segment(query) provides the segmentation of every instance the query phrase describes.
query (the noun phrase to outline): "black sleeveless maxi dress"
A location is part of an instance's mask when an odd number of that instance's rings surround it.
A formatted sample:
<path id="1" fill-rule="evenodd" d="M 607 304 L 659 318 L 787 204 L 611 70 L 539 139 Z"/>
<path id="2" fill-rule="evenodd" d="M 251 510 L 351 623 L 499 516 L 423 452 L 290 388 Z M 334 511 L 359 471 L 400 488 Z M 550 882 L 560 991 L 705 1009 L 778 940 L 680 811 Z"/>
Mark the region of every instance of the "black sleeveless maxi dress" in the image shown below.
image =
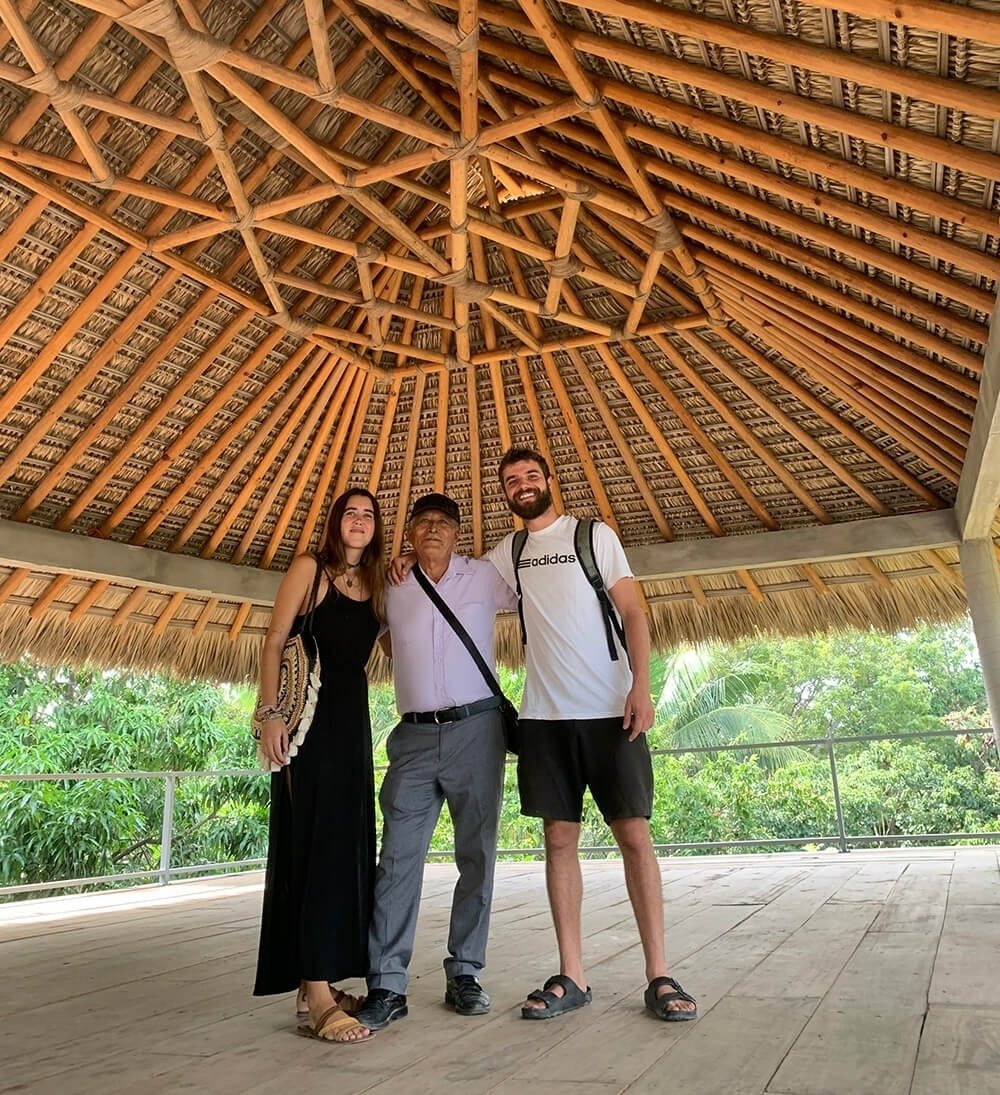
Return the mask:
<path id="1" fill-rule="evenodd" d="M 369 600 L 355 601 L 332 589 L 314 612 L 313 628 L 321 663 L 321 681 L 314 720 L 299 751 L 286 768 L 272 774 L 268 851 L 259 949 L 254 996 L 295 991 L 302 980 L 331 981 L 364 976 L 368 972 L 367 943 L 373 900 L 375 860 L 375 807 L 371 733 L 365 667 L 380 628 Z"/>

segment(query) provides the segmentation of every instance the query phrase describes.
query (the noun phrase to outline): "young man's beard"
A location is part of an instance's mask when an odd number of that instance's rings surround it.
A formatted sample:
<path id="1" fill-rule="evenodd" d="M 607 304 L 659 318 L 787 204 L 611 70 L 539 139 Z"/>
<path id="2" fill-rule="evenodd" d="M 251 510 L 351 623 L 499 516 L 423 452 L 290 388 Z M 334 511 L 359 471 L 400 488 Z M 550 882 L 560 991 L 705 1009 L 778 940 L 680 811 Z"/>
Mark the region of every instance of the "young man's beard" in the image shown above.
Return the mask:
<path id="1" fill-rule="evenodd" d="M 539 488 L 539 492 L 534 498 L 521 501 L 515 498 L 508 499 L 509 508 L 517 516 L 523 519 L 528 520 L 538 517 L 545 513 L 552 506 L 552 498 L 549 487 Z"/>

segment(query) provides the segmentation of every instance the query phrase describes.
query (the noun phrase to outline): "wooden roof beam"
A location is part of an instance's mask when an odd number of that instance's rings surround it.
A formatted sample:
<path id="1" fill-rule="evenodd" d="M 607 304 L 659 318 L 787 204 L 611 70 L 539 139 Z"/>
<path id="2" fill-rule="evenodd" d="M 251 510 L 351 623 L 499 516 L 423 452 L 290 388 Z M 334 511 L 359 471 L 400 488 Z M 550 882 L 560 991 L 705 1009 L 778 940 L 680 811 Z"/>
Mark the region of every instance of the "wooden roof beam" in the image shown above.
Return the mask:
<path id="1" fill-rule="evenodd" d="M 886 453 L 840 415 L 834 412 L 802 384 L 751 345 L 744 337 L 731 330 L 719 336 L 734 347 L 767 376 L 775 380 L 805 406 L 919 497 L 935 508 L 942 506 L 941 500 L 918 479 L 895 462 Z M 802 339 L 808 332 L 792 320 L 788 324 L 797 338 Z M 808 374 L 812 371 L 801 357 L 798 363 Z M 843 358 L 836 364 L 842 368 Z"/>
<path id="2" fill-rule="evenodd" d="M 294 388 L 296 372 L 303 366 L 298 375 L 302 382 L 327 356 L 326 352 L 303 342 L 298 349 L 233 419 L 198 460 L 192 471 L 182 477 L 167 496 L 153 511 L 141 527 L 133 533 L 130 543 L 144 545 L 162 522 L 175 512 L 182 501 L 188 497 L 215 464 L 280 392 L 285 387 Z M 115 518 L 131 511 L 161 476 L 161 468 L 153 467 L 141 478 L 102 528 L 103 534 L 108 535 L 117 525 Z M 170 448 L 177 455 L 185 450 L 197 434 L 190 426 Z M 269 350 L 265 341 L 258 351 L 260 361 Z M 309 365 L 304 365 L 305 359 L 311 356 L 314 361 Z M 241 463 L 230 459 L 229 466 Z"/>
<path id="3" fill-rule="evenodd" d="M 170 555 L 161 551 L 48 529 L 0 518 L 0 561 L 28 572 L 39 570 L 73 574 L 130 586 L 149 587 L 223 599 L 272 604 L 282 574 L 184 556 Z"/>
<path id="4" fill-rule="evenodd" d="M 595 85 L 606 98 L 701 134 L 823 177 L 837 183 L 845 184 L 984 234 L 995 234 L 996 214 L 975 205 L 873 170 L 788 139 L 732 121 L 711 112 L 637 88 L 625 82 L 595 76 Z M 558 78 L 559 66 L 545 57 L 503 40 L 480 35 L 480 51 Z M 491 82 L 531 96 L 538 102 L 552 101 L 553 93 L 549 86 L 513 73 L 509 69 L 483 65 L 481 60 L 481 69 Z M 436 74 L 441 70 L 437 63 L 419 57 L 413 63 Z M 636 124 L 622 118 L 624 127 Z M 400 40 L 407 41 L 405 34 L 399 34 Z M 397 35 L 391 28 L 387 33 Z"/>
<path id="5" fill-rule="evenodd" d="M 126 118 L 140 125 L 152 127 L 175 135 L 197 140 L 201 138 L 198 128 L 185 120 L 137 106 L 133 103 L 93 91 L 87 85 L 75 80 L 60 80 L 61 94 L 83 106 L 102 112 L 108 116 Z M 0 62 L 0 81 L 35 92 L 39 85 L 37 74 L 31 70 Z M 94 176 L 88 173 L 85 180 L 92 184 Z"/>
<path id="6" fill-rule="evenodd" d="M 889 331 L 904 342 L 919 347 L 929 355 L 935 355 L 977 375 L 981 372 L 982 362 L 978 355 L 910 323 L 887 311 L 854 299 L 849 294 L 756 255 L 751 258 L 744 252 L 741 256 L 735 248 L 718 246 L 715 248 L 737 262 L 750 262 L 755 273 L 781 285 L 797 289 L 803 295 L 819 299 L 826 308 L 839 309 L 870 324 L 877 330 Z M 721 259 L 712 251 L 706 250 L 700 253 L 702 262 L 711 269 L 729 268 L 728 259 Z"/>
<path id="7" fill-rule="evenodd" d="M 991 536 L 1000 501 L 1000 301 L 991 315 L 991 333 L 986 347 L 979 397 L 955 505 L 955 510 L 963 540 L 987 539 Z"/>
<path id="8" fill-rule="evenodd" d="M 673 252 L 686 279 L 713 323 L 725 324 L 725 316 L 710 286 L 677 232 L 669 213 L 661 204 L 644 171 L 637 162 L 618 125 L 589 75 L 579 63 L 561 27 L 552 17 L 542 0 L 519 0 L 520 5 L 540 38 L 555 58 L 577 96 L 585 106 L 615 159 L 625 172 L 663 241 L 660 250 Z"/>
<path id="9" fill-rule="evenodd" d="M 696 193 L 697 201 L 675 192 L 669 198 L 672 207 L 708 220 L 717 220 L 721 214 L 707 202 L 718 203 L 884 269 L 943 296 L 989 314 L 989 294 L 950 275 L 940 273 L 806 217 L 656 158 L 643 160 L 651 174 Z M 701 146 L 649 133 L 649 127 L 628 127 L 637 138 L 662 148 L 672 156 L 684 155 L 687 159 L 757 188 L 771 192 L 816 214 L 869 230 L 907 249 L 911 249 L 984 278 L 1000 279 L 1000 261 L 935 234 L 901 223 L 886 215 L 783 178 L 724 155 L 703 151 Z"/>
<path id="10" fill-rule="evenodd" d="M 795 36 L 768 33 L 745 26 L 644 0 L 568 0 L 571 5 L 663 30 L 667 33 L 691 37 L 753 56 L 765 57 L 794 67 L 880 89 L 886 93 L 923 100 L 1000 121 L 1000 94 L 987 88 L 907 69 L 901 66 L 856 56 L 847 51 L 819 46 Z M 898 3 L 877 5 L 854 3 L 855 13 L 867 19 L 884 18 L 873 10 L 880 6 L 892 9 L 891 22 L 906 23 L 902 5 Z M 956 37 L 954 22 L 941 15 L 937 32 Z M 986 32 L 989 21 L 985 12 L 976 22 L 978 29 Z M 831 2 L 828 6 L 842 11 L 853 6 Z M 951 5 L 939 4 L 941 10 Z"/>
<path id="11" fill-rule="evenodd" d="M 169 551 L 178 552 L 197 536 L 203 523 L 210 524 L 210 531 L 199 553 L 204 559 L 214 553 L 248 505 L 263 479 L 263 473 L 256 475 L 257 469 L 265 468 L 278 459 L 292 437 L 301 427 L 302 418 L 308 415 L 324 391 L 331 391 L 349 366 L 331 353 L 314 371 L 301 373 L 284 397 L 266 417 L 270 427 L 255 434 L 241 453 L 239 460 L 234 460 L 215 483 L 169 545 Z M 245 481 L 232 502 L 224 501 L 223 495 L 242 473 Z M 225 506 L 223 520 L 211 520 L 213 509 L 223 502 Z M 246 474 L 248 467 L 256 474 Z"/>
<path id="12" fill-rule="evenodd" d="M 720 538 L 677 541 L 671 543 L 627 547 L 626 552 L 635 575 L 643 580 L 665 581 L 691 574 L 703 575 L 727 573 L 740 569 L 780 569 L 822 562 L 832 562 L 953 547 L 960 541 L 954 509 L 866 519 L 830 525 Z"/>
<path id="13" fill-rule="evenodd" d="M 805 509 L 821 522 L 827 523 L 831 520 L 825 509 L 800 484 L 797 479 L 767 445 L 762 442 L 728 406 L 725 401 L 703 377 L 700 371 L 666 339 L 655 335 L 651 338 L 660 351 L 678 373 L 707 402 L 734 433 L 762 462 L 784 486 L 791 496 L 796 497 Z"/>
<path id="14" fill-rule="evenodd" d="M 253 499 L 252 509 L 248 515 L 244 532 L 228 561 L 241 563 L 251 548 L 258 532 L 282 491 L 292 482 L 288 497 L 282 499 L 282 510 L 288 514 L 293 513 L 297 499 L 311 477 L 311 470 L 321 458 L 324 442 L 328 435 L 333 416 L 343 408 L 359 370 L 349 368 L 346 362 L 340 362 L 329 375 L 316 400 L 304 400 L 305 415 L 296 424 L 297 412 L 288 419 L 292 425 L 287 437 L 287 447 L 280 461 L 271 473 L 271 482 L 260 498 L 253 498 L 253 490 L 262 482 L 265 470 L 260 464 L 229 513 L 234 517 L 246 509 L 246 503 Z M 202 557 L 211 556 L 221 539 L 213 543 L 218 532 L 202 547 Z M 273 543 L 273 535 L 265 544 L 261 554 Z M 277 440 L 272 451 L 277 455 L 280 451 Z M 282 523 L 276 520 L 279 531 Z"/>
<path id="15" fill-rule="evenodd" d="M 34 75 L 31 79 L 37 90 L 47 97 L 93 172 L 93 181 L 100 186 L 113 175 L 99 146 L 87 126 L 77 113 L 81 105 L 70 84 L 63 82 L 49 62 L 46 53 L 37 43 L 31 30 L 12 0 L 0 0 L 0 16 Z"/>
<path id="16" fill-rule="evenodd" d="M 703 65 L 675 58 L 665 53 L 634 47 L 617 39 L 567 27 L 565 35 L 567 46 L 581 53 L 632 66 L 649 73 L 794 119 L 821 126 L 924 159 L 950 165 L 994 180 L 1000 171 L 995 155 L 924 133 L 915 133 L 903 126 L 824 104 L 786 89 L 777 89 Z M 480 48 L 484 53 L 502 55 L 522 66 L 558 76 L 551 66 L 545 67 L 545 55 L 481 35 Z M 528 24 L 515 13 L 484 1 L 482 11 L 488 21 L 529 33 Z M 598 93 L 616 99 L 608 90 L 608 81 L 594 75 L 593 82 Z"/>
<path id="17" fill-rule="evenodd" d="M 953 37 L 963 37 L 1000 47 L 1000 23 L 992 11 L 960 6 L 937 0 L 868 0 L 812 0 L 813 6 L 821 8 L 832 8 L 850 13 L 860 18 L 878 20 L 931 31 Z"/>
<path id="18" fill-rule="evenodd" d="M 174 210 L 181 210 L 205 218 L 209 221 L 224 221 L 228 228 L 231 222 L 231 215 L 218 205 L 188 196 L 183 193 L 135 180 L 130 175 L 112 174 L 104 182 L 103 189 L 118 193 L 122 198 L 131 196 L 154 202 Z M 0 143 L 0 159 L 38 169 L 89 185 L 94 185 L 93 174 L 85 165 L 40 152 L 2 139 Z"/>
<path id="19" fill-rule="evenodd" d="M 769 282 L 766 287 L 767 296 L 775 307 L 785 314 L 801 318 L 802 322 L 834 347 L 845 346 L 890 374 L 910 378 L 919 386 L 925 386 L 943 400 L 950 400 L 952 404 L 968 412 L 977 397 L 979 385 L 977 380 L 898 345 L 886 335 L 873 331 L 854 320 L 824 308 L 786 288 Z M 760 283 L 741 267 L 729 263 L 726 276 L 741 283 L 747 291 L 760 291 Z"/>
<path id="20" fill-rule="evenodd" d="M 956 442 L 964 446 L 968 434 L 974 406 L 970 404 L 963 413 L 929 392 L 927 382 L 919 383 L 919 379 L 904 375 L 902 369 L 887 375 L 844 344 L 837 344 L 817 333 L 814 327 L 801 322 L 794 312 L 782 312 L 787 318 L 787 331 L 794 332 L 796 339 L 808 347 L 808 356 L 818 355 L 823 359 L 836 362 L 837 368 L 854 383 L 879 386 L 895 395 L 919 419 L 929 416 L 936 427 L 943 430 Z M 764 293 L 757 298 L 763 302 Z"/>
<path id="21" fill-rule="evenodd" d="M 885 305 L 921 320 L 928 332 L 943 331 L 970 341 L 986 344 L 987 332 L 986 326 L 965 319 L 914 294 L 897 289 L 861 271 L 853 269 L 794 244 L 779 236 L 773 236 L 749 225 L 740 226 L 738 243 L 717 232 L 710 231 L 694 224 L 684 226 L 684 235 L 699 244 L 743 262 L 755 263 L 761 256 L 743 243 L 744 239 L 758 248 L 769 251 L 801 267 L 815 280 L 820 276 L 857 293 L 870 301 Z M 769 269 L 788 268 L 785 264 L 768 259 Z M 728 232 L 737 229 L 734 224 L 725 226 Z"/>
<path id="22" fill-rule="evenodd" d="M 414 378 L 414 386 L 409 411 L 405 451 L 402 463 L 402 473 L 398 493 L 398 502 L 396 518 L 393 524 L 393 539 L 391 547 L 391 558 L 400 555 L 410 506 L 414 464 L 419 437 L 421 417 L 426 386 L 426 375 L 418 372 Z M 472 435 L 477 436 L 478 430 Z"/>
<path id="23" fill-rule="evenodd" d="M 459 120 L 431 83 L 423 79 L 420 74 L 351 0 L 332 0 L 349 21 L 389 63 L 404 80 L 410 84 L 451 130 L 458 130 Z"/>
<path id="24" fill-rule="evenodd" d="M 731 302 L 734 316 L 748 329 L 760 332 L 761 316 L 778 323 L 777 329 L 762 336 L 791 362 L 816 374 L 821 384 L 836 396 L 855 408 L 894 441 L 905 445 L 921 461 L 950 482 L 957 483 L 960 472 L 960 462 L 929 440 L 927 430 L 918 431 L 906 425 L 893 401 L 884 395 L 884 389 L 866 388 L 856 383 L 846 383 L 838 377 L 837 372 L 811 353 L 804 357 L 786 333 L 787 327 L 781 313 L 775 312 L 755 299 L 752 293 L 736 293 L 720 278 L 716 283 L 719 294 Z"/>
<path id="25" fill-rule="evenodd" d="M 662 200 L 673 209 L 717 224 L 736 223 L 742 232 L 744 224 L 706 203 L 710 200 L 867 262 L 987 314 L 992 304 L 990 295 L 975 287 L 907 260 L 801 215 L 795 214 L 652 156 L 641 159 L 649 173 L 697 194 L 697 200 L 671 189 L 661 191 Z M 770 175 L 747 165 L 734 166 L 733 160 L 684 151 L 685 143 L 675 144 L 654 134 L 647 139 L 654 144 L 720 171 L 732 165 L 734 178 L 763 189 L 773 189 L 777 194 L 846 223 L 860 225 L 904 247 L 921 251 L 928 257 L 953 264 L 976 275 L 1000 280 L 1000 262 L 951 241 L 899 223 L 885 216 Z M 566 169 L 579 177 L 581 168 L 609 173 L 609 164 L 580 149 L 568 148 L 564 142 L 548 136 L 539 141 L 550 156 L 573 157 Z M 584 144 L 593 142 L 584 129 L 577 127 L 563 132 Z M 621 216 L 605 212 L 604 217 Z"/>

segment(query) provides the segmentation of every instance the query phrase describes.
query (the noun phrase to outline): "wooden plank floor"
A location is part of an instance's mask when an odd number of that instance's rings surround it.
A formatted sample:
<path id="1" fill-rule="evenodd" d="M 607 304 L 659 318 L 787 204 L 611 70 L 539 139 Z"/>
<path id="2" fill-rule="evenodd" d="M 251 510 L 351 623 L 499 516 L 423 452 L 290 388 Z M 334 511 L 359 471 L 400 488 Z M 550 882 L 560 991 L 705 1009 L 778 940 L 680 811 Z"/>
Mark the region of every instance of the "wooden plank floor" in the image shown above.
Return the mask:
<path id="1" fill-rule="evenodd" d="M 495 1004 L 489 1017 L 461 1018 L 443 1007 L 442 955 L 454 867 L 428 866 L 410 992 L 410 1015 L 362 1046 L 329 1046 L 294 1036 L 293 997 L 254 999 L 248 993 L 255 956 L 261 882 L 260 874 L 0 906 L 0 1092 L 28 1091 L 40 1095 L 193 1092 L 221 1095 L 511 1093 L 539 1089 L 551 1095 L 605 1095 L 679 1091 L 707 1095 L 998 1095 L 1000 1089 L 1000 847 L 685 858 L 662 861 L 669 952 L 674 972 L 698 998 L 703 1018 L 692 1024 L 663 1024 L 643 1012 L 641 954 L 618 862 L 586 862 L 584 924 L 592 1005 L 562 1018 L 529 1024 L 518 1017 L 523 995 L 553 971 L 554 946 L 540 864 L 503 864 L 498 871 L 489 967 L 483 979 Z"/>

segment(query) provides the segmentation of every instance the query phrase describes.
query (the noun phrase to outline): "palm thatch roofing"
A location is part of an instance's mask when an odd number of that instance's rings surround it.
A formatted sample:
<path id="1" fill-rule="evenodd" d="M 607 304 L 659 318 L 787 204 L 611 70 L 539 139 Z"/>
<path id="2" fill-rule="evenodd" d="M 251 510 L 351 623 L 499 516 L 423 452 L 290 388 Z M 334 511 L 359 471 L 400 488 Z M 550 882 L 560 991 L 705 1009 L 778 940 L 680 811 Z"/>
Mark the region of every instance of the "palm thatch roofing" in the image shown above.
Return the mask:
<path id="1" fill-rule="evenodd" d="M 650 606 L 655 642 L 850 625 L 897 627 L 966 609 L 956 544 L 995 532 L 995 387 L 986 343 L 1000 275 L 1000 2 L 728 0 L 0 0 L 0 656 L 155 666 L 231 678 L 252 675 L 279 572 L 320 537 L 330 497 L 351 483 L 377 491 L 397 551 L 411 499 L 432 488 L 448 490 L 468 515 L 460 548 L 479 553 L 513 527 L 494 470 L 511 442 L 540 447 L 555 468 L 562 507 L 603 517 L 622 535 Z"/>

